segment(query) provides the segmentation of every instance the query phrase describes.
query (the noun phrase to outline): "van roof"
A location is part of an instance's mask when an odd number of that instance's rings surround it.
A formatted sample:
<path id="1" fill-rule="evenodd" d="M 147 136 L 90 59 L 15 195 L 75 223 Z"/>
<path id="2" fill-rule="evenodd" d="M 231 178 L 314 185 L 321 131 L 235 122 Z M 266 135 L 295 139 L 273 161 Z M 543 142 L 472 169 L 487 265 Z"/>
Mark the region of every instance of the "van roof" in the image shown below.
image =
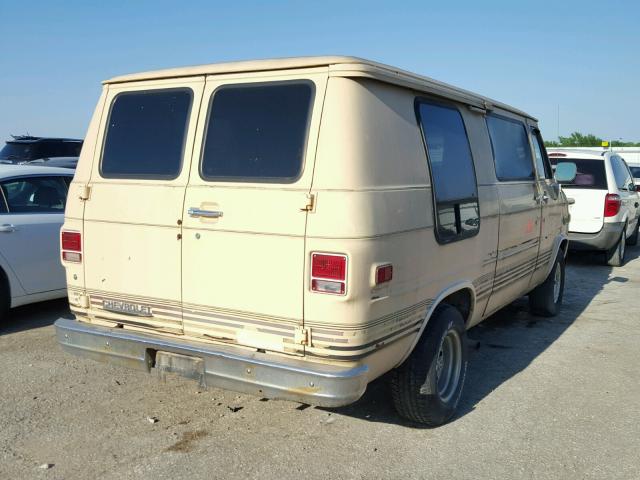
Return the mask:
<path id="1" fill-rule="evenodd" d="M 219 63 L 159 70 L 118 76 L 102 83 L 111 84 L 149 80 L 229 73 L 236 73 L 319 67 L 325 66 L 329 68 L 329 74 L 334 76 L 371 78 L 383 82 L 401 86 L 415 90 L 457 100 L 477 107 L 490 110 L 493 106 L 518 114 L 536 121 L 534 117 L 513 107 L 472 92 L 423 76 L 387 65 L 360 58 L 347 56 L 311 56 L 307 57 L 296 57 Z"/>

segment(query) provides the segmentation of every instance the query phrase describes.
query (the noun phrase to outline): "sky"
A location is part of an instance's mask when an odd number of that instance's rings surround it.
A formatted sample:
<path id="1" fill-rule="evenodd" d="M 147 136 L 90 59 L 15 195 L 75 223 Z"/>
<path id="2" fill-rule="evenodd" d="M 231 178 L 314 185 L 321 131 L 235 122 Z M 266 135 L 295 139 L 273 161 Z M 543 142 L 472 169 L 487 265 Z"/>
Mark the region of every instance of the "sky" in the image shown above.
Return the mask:
<path id="1" fill-rule="evenodd" d="M 485 1 L 312 1 L 164 1 L 31 1 L 0 0 L 0 141 L 12 134 L 83 137 L 101 89 L 101 81 L 116 75 L 162 68 L 236 60 L 313 55 L 351 55 L 367 58 L 425 75 L 506 102 L 538 118 L 544 138 L 551 140 L 578 131 L 613 140 L 640 141 L 640 0 L 598 2 L 594 0 Z"/>

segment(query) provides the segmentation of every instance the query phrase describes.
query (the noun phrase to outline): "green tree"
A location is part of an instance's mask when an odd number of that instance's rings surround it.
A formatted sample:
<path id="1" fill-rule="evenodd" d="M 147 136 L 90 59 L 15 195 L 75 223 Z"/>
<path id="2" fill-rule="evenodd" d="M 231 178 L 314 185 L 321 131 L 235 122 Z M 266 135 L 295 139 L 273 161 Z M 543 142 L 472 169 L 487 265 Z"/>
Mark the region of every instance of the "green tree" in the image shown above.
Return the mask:
<path id="1" fill-rule="evenodd" d="M 573 132 L 567 137 L 560 136 L 558 141 L 545 141 L 545 146 L 550 147 L 601 147 L 603 139 L 592 134 L 583 134 L 579 132 Z M 610 142 L 612 147 L 633 147 L 640 146 L 640 142 L 626 142 L 615 140 Z"/>

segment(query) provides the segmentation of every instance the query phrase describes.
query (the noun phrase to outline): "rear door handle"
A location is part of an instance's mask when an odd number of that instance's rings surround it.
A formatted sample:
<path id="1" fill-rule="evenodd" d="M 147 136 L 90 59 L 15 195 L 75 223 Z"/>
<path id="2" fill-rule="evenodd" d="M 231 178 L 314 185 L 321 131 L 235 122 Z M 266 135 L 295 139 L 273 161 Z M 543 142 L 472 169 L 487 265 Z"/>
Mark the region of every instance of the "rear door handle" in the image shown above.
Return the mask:
<path id="1" fill-rule="evenodd" d="M 218 211 L 206 210 L 192 207 L 188 209 L 188 214 L 192 217 L 219 218 L 223 216 L 223 211 Z"/>
<path id="2" fill-rule="evenodd" d="M 547 203 L 550 197 L 549 196 L 546 192 L 542 194 L 538 196 L 537 196 L 535 200 L 539 203 Z"/>
<path id="3" fill-rule="evenodd" d="M 4 224 L 0 226 L 0 232 L 6 233 L 10 233 L 15 231 L 16 229 L 14 225 L 10 224 Z"/>

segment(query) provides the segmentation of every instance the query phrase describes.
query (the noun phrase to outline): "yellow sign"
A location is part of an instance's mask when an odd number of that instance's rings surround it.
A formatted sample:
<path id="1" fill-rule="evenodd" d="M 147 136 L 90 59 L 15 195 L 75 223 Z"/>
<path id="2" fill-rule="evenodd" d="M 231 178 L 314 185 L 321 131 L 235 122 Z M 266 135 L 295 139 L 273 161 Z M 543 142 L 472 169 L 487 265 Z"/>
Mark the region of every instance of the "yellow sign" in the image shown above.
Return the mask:
<path id="1" fill-rule="evenodd" d="M 609 141 L 602 141 L 601 144 L 601 146 L 605 148 L 609 147 Z"/>

